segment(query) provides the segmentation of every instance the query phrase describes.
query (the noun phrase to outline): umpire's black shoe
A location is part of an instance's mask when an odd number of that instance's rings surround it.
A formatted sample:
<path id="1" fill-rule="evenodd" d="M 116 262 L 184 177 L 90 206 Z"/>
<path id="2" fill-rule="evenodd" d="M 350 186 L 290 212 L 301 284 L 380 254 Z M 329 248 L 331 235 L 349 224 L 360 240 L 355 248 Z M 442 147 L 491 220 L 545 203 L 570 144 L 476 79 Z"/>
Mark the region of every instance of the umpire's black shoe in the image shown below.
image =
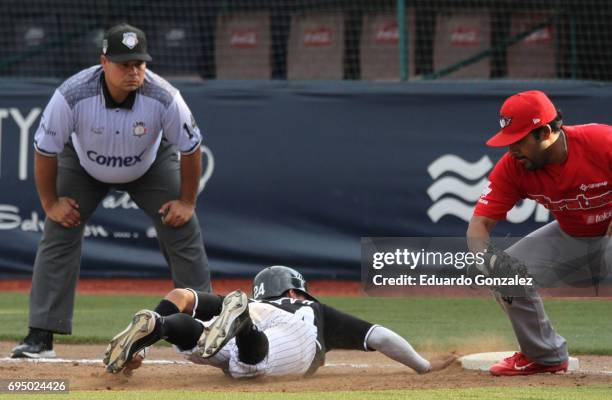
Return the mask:
<path id="1" fill-rule="evenodd" d="M 29 328 L 29 333 L 20 344 L 12 349 L 11 358 L 30 358 L 34 359 L 43 358 L 55 358 L 56 354 L 53 349 L 53 333 L 46 330 L 35 328 Z"/>
<path id="2" fill-rule="evenodd" d="M 144 348 L 153 344 L 161 339 L 161 317 L 155 312 L 148 310 L 141 310 L 134 315 L 130 324 L 123 331 L 119 333 L 112 339 L 107 348 L 103 362 L 106 366 L 107 371 L 113 373 L 117 373 L 124 369 L 126 363 L 130 361 L 134 355 Z"/>
<path id="3" fill-rule="evenodd" d="M 198 352 L 203 358 L 208 358 L 213 356 L 234 337 L 241 331 L 246 328 L 252 326 L 252 322 L 248 310 L 248 299 L 245 293 L 239 290 L 237 290 L 227 295 L 224 300 L 221 312 L 209 329 L 205 329 L 197 343 Z"/>

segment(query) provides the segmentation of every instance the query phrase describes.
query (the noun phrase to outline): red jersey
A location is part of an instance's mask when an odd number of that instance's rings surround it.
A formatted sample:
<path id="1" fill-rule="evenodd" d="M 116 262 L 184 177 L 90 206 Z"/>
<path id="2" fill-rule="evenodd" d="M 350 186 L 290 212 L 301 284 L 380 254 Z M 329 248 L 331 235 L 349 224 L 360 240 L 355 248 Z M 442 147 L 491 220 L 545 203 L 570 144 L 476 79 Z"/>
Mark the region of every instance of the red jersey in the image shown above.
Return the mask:
<path id="1" fill-rule="evenodd" d="M 507 153 L 498 161 L 489 177 L 490 184 L 485 188 L 476 205 L 474 214 L 498 220 L 505 219 L 507 213 L 519 200 L 527 198 L 532 199 L 541 204 L 552 212 L 563 231 L 572 236 L 603 236 L 612 220 L 612 126 L 599 124 L 589 124 L 563 127 L 567 140 L 568 156 L 563 164 L 547 164 L 543 168 L 533 171 L 526 170 L 519 161 Z"/>

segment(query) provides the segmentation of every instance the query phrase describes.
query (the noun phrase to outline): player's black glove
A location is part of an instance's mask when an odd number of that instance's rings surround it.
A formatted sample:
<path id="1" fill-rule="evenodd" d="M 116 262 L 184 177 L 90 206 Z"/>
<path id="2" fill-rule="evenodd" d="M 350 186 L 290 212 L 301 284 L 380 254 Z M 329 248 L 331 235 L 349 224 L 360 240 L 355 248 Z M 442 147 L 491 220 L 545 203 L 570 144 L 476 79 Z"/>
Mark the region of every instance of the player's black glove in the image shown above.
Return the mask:
<path id="1" fill-rule="evenodd" d="M 485 276 L 498 277 L 513 277 L 517 275 L 520 277 L 526 278 L 530 277 L 527 266 L 521 261 L 502 250 L 494 247 L 493 245 L 490 245 L 484 253 L 484 263 L 476 266 Z"/>
<path id="2" fill-rule="evenodd" d="M 531 278 L 526 265 L 521 261 L 511 256 L 503 250 L 497 248 L 490 244 L 483 255 L 484 262 L 480 263 L 475 262 L 468 267 L 467 275 L 472 278 L 478 275 L 484 275 L 485 277 L 500 278 Z M 492 287 L 504 294 L 512 292 L 516 295 L 524 295 L 524 288 L 515 286 L 511 288 Z"/>

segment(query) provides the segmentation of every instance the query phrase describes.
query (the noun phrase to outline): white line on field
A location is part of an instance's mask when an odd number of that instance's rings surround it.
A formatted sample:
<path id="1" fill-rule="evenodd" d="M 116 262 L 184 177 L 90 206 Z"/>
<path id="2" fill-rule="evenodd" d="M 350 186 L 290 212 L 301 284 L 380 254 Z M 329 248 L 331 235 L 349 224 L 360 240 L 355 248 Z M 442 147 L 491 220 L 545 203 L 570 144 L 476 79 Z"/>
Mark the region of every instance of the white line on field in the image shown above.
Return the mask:
<path id="1" fill-rule="evenodd" d="M 28 362 L 33 363 L 64 364 L 95 365 L 102 365 L 102 359 L 68 359 L 58 358 L 36 359 L 29 359 L 25 358 L 17 359 L 6 357 L 0 359 L 0 364 L 5 363 L 21 363 Z M 345 367 L 358 369 L 375 368 L 391 368 L 398 367 L 398 365 L 386 364 L 366 364 L 362 363 L 358 364 L 352 363 L 327 363 L 324 367 L 335 368 Z M 182 360 L 144 360 L 142 363 L 154 365 L 189 365 L 194 363 Z M 582 370 L 583 369 L 565 373 L 569 375 L 574 374 L 603 375 L 612 375 L 612 371 Z"/>
<path id="2" fill-rule="evenodd" d="M 5 357 L 0 359 L 0 363 L 18 363 L 23 362 L 56 364 L 69 363 L 86 364 L 84 365 L 102 364 L 102 359 L 74 359 L 52 358 L 41 359 L 13 358 Z M 193 363 L 189 361 L 177 360 L 144 360 L 144 364 L 162 365 L 175 364 L 184 365 Z M 374 367 L 370 364 L 337 363 L 329 363 L 324 366 L 333 368 L 337 367 L 366 368 Z M 377 368 L 383 367 L 384 368 L 393 367 L 393 365 L 387 364 L 376 365 Z"/>
<path id="3" fill-rule="evenodd" d="M 6 362 L 7 363 L 18 363 L 22 362 L 41 363 L 57 364 L 66 363 L 89 364 L 102 364 L 102 359 L 69 359 L 55 358 L 37 359 L 17 358 L 17 359 L 6 357 L 4 358 L 0 358 L 0 363 Z M 188 361 L 178 360 L 144 360 L 143 362 L 146 364 L 162 365 L 175 364 L 194 364 Z"/>

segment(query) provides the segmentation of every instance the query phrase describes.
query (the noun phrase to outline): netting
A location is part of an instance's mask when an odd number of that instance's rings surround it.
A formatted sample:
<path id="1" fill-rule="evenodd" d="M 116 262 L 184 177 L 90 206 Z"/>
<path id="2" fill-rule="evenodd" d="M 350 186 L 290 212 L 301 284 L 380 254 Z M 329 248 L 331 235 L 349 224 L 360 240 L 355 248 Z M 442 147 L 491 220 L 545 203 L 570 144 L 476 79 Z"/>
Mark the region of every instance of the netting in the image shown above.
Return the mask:
<path id="1" fill-rule="evenodd" d="M 111 0 L 3 0 L 0 4 L 0 76 L 39 77 L 67 77 L 85 66 L 97 64 L 104 30 L 115 23 L 128 22 L 143 29 L 148 34 L 150 52 L 154 59 L 150 68 L 169 77 L 189 77 L 205 79 L 277 79 L 300 80 L 318 79 L 379 80 L 450 79 L 571 79 L 612 80 L 612 2 L 604 0 L 465 1 L 383 0 L 327 1 L 235 0 L 217 1 L 203 0 L 151 0 L 147 1 Z"/>

